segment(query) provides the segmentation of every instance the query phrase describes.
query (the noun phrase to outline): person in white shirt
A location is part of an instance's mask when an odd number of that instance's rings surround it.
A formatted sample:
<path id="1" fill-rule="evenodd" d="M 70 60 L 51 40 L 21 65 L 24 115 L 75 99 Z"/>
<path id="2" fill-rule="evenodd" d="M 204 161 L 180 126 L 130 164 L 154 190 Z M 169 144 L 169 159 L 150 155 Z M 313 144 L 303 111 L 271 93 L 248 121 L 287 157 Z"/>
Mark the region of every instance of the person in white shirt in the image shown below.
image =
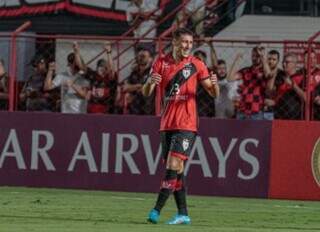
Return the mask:
<path id="1" fill-rule="evenodd" d="M 87 98 L 90 82 L 83 76 L 86 72 L 86 66 L 81 58 L 78 44 L 74 42 L 73 48 L 74 52 L 69 54 L 67 58 L 69 70 L 63 73 L 56 75 L 53 80 L 55 68 L 55 63 L 53 62 L 49 63 L 49 68 L 45 82 L 44 89 L 49 90 L 59 87 L 61 87 L 61 113 L 87 113 Z"/>

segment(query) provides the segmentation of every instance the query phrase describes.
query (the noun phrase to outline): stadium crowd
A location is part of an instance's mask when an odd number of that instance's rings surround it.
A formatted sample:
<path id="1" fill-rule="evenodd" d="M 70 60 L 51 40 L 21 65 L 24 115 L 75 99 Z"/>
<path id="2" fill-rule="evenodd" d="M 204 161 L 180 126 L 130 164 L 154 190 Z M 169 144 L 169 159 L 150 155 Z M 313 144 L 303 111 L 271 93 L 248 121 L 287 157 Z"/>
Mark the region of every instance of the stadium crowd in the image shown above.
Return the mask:
<path id="1" fill-rule="evenodd" d="M 173 24 L 179 27 L 188 27 L 194 30 L 199 41 L 204 41 L 210 49 L 210 54 L 196 48 L 193 55 L 208 65 L 208 69 L 216 73 L 218 77 L 221 93 L 219 97 L 214 99 L 207 94 L 200 85 L 197 92 L 199 115 L 207 117 L 247 119 L 292 119 L 299 120 L 304 118 L 307 86 L 307 51 L 305 55 L 305 66 L 299 69 L 297 65 L 298 59 L 297 55 L 292 53 L 285 54 L 282 62 L 280 58 L 280 53 L 276 50 L 267 51 L 262 47 L 253 47 L 251 54 L 251 66 L 240 69 L 244 59 L 242 54 L 237 54 L 232 62 L 228 62 L 218 57 L 211 39 L 206 37 L 207 29 L 218 21 L 225 3 L 229 10 L 234 7 L 239 0 L 191 0 L 178 13 Z M 130 74 L 126 77 L 120 77 L 114 68 L 111 43 L 106 43 L 104 47 L 105 54 L 103 59 L 98 60 L 94 70 L 88 66 L 81 56 L 80 47 L 76 41 L 73 45 L 73 51 L 67 56 L 65 72 L 56 73 L 56 63 L 49 60 L 48 56 L 37 54 L 31 62 L 33 73 L 26 80 L 19 94 L 18 105 L 18 110 L 29 111 L 40 111 L 70 113 L 97 113 L 118 114 L 155 115 L 155 94 L 147 98 L 141 94 L 143 84 L 150 72 L 151 66 L 155 57 L 155 45 L 142 40 L 139 45 L 135 47 L 135 61 Z M 156 38 L 156 30 L 152 30 L 161 13 L 156 1 L 150 0 L 132 0 L 127 12 L 128 23 L 135 29 L 133 34 L 136 38 L 145 37 Z M 311 111 L 314 119 L 320 120 L 320 72 L 315 51 L 311 53 Z M 8 107 L 8 77 L 3 60 L 0 59 L 0 109 L 5 111 Z M 227 63 L 231 63 L 230 67 L 227 67 Z"/>
<path id="2" fill-rule="evenodd" d="M 137 52 L 135 63 L 130 74 L 120 82 L 118 75 L 115 70 L 111 54 L 112 48 L 111 43 L 106 43 L 104 47 L 105 54 L 103 59 L 98 60 L 95 71 L 84 63 L 78 43 L 74 42 L 72 51 L 68 56 L 66 62 L 66 72 L 56 73 L 56 64 L 47 60 L 43 55 L 37 55 L 32 61 L 33 73 L 26 81 L 19 94 L 19 110 L 30 111 L 40 111 L 70 113 L 97 113 L 118 114 L 155 115 L 155 95 L 146 98 L 141 95 L 142 87 L 149 73 L 155 54 L 147 48 L 141 47 Z M 306 100 L 306 79 L 307 71 L 306 64 L 302 69 L 297 68 L 298 55 L 291 53 L 285 54 L 281 65 L 280 54 L 277 50 L 266 51 L 263 47 L 254 47 L 251 52 L 251 66 L 239 69 L 243 60 L 243 55 L 239 53 L 235 57 L 231 65 L 227 67 L 227 61 L 218 58 L 211 39 L 204 38 L 210 49 L 210 53 L 208 57 L 205 51 L 196 49 L 193 55 L 205 63 L 210 63 L 209 69 L 217 74 L 221 93 L 219 97 L 215 99 L 211 97 L 199 86 L 197 95 L 199 116 L 222 118 L 253 119 L 292 119 L 299 120 L 304 118 L 304 107 Z M 318 67 L 315 50 L 311 53 L 311 79 L 311 95 L 313 118 L 318 121 L 320 117 L 320 71 Z M 4 66 L 4 62 L 0 59 L 0 108 L 6 111 L 8 103 L 8 76 Z M 304 56 L 307 58 L 307 51 Z"/>

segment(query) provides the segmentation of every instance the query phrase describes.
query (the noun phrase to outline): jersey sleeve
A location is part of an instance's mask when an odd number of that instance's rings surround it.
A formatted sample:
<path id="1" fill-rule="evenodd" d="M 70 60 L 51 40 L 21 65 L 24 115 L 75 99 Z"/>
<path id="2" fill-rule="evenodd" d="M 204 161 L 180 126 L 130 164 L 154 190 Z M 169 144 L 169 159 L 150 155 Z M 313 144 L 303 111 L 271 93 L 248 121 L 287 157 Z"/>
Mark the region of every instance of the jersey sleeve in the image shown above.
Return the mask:
<path id="1" fill-rule="evenodd" d="M 160 58 L 158 58 L 153 64 L 151 68 L 150 73 L 151 74 L 157 73 L 158 74 L 162 74 L 162 59 Z"/>
<path id="2" fill-rule="evenodd" d="M 209 72 L 207 66 L 202 62 L 200 60 L 197 66 L 198 68 L 198 76 L 197 76 L 199 81 L 201 81 L 207 79 L 209 76 Z"/>
<path id="3" fill-rule="evenodd" d="M 157 59 L 156 59 L 152 65 L 150 70 L 149 75 L 147 75 L 144 79 L 143 84 L 145 84 L 148 80 L 152 74 L 161 74 L 162 70 L 162 62 L 160 58 L 159 58 Z"/>

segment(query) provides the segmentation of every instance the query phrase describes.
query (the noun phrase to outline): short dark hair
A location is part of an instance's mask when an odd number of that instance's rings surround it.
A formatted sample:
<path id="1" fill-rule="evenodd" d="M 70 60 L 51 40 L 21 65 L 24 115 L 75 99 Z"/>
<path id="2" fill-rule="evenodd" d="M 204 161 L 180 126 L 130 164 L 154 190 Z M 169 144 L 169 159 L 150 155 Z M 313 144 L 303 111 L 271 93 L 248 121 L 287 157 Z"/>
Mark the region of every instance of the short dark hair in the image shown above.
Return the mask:
<path id="1" fill-rule="evenodd" d="M 205 58 L 207 58 L 207 54 L 203 51 L 202 50 L 198 50 L 194 52 L 194 56 L 196 56 L 200 55 L 204 57 Z"/>
<path id="2" fill-rule="evenodd" d="M 192 36 L 195 34 L 192 31 L 186 28 L 179 28 L 175 31 L 174 31 L 172 35 L 173 39 L 177 39 L 181 37 L 181 35 L 188 35 Z"/>
<path id="3" fill-rule="evenodd" d="M 267 53 L 270 55 L 276 55 L 279 60 L 280 58 L 280 53 L 276 50 L 272 50 Z"/>
<path id="4" fill-rule="evenodd" d="M 148 52 L 151 57 L 153 57 L 153 53 L 149 48 L 145 47 L 141 47 L 137 50 L 138 54 L 140 52 Z"/>
<path id="5" fill-rule="evenodd" d="M 5 64 L 4 59 L 0 58 L 0 62 L 4 67 Z"/>
<path id="6" fill-rule="evenodd" d="M 45 64 L 47 63 L 46 59 L 43 55 L 39 54 L 41 55 L 35 55 L 32 59 L 30 63 L 31 66 L 35 68 L 40 63 L 45 63 Z"/>
<path id="7" fill-rule="evenodd" d="M 218 59 L 217 64 L 219 65 L 223 64 L 226 65 L 226 61 L 222 59 Z"/>

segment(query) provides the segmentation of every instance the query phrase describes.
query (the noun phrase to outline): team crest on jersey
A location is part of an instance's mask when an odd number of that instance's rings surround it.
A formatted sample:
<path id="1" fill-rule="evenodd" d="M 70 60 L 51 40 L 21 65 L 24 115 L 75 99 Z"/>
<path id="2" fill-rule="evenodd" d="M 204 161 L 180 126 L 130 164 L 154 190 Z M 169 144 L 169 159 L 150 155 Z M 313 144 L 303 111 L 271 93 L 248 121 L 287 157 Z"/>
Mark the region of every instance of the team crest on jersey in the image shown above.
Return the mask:
<path id="1" fill-rule="evenodd" d="M 189 69 L 184 68 L 182 71 L 183 77 L 186 79 L 190 76 L 191 72 L 191 70 Z"/>
<path id="2" fill-rule="evenodd" d="M 192 66 L 190 64 L 186 64 L 183 69 L 182 72 L 183 77 L 186 79 L 190 77 L 191 73 Z"/>
<path id="3" fill-rule="evenodd" d="M 185 151 L 189 148 L 189 144 L 190 144 L 188 139 L 183 139 L 182 144 L 183 150 Z"/>

